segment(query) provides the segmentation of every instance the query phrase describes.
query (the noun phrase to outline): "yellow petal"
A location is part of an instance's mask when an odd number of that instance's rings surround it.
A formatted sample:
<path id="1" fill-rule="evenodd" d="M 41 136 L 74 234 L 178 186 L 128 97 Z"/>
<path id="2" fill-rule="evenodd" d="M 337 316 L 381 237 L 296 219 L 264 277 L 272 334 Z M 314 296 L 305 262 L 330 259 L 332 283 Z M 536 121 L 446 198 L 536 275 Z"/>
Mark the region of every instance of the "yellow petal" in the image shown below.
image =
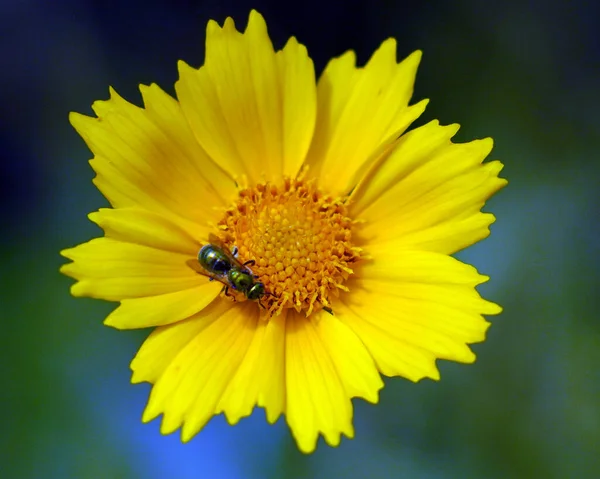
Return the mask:
<path id="1" fill-rule="evenodd" d="M 164 415 L 160 431 L 167 434 L 182 426 L 182 440 L 187 441 L 197 433 L 215 413 L 220 398 L 242 362 L 255 335 L 258 319 L 258 312 L 256 304 L 250 302 L 235 304 L 225 301 L 218 301 L 198 314 L 208 325 L 200 330 L 186 346 L 173 358 L 152 389 L 148 405 L 143 416 L 143 421 L 149 421 L 162 412 Z"/>
<path id="2" fill-rule="evenodd" d="M 479 274 L 473 266 L 463 263 L 445 254 L 423 251 L 410 251 L 398 249 L 391 243 L 370 245 L 367 251 L 372 260 L 361 262 L 356 268 L 356 278 L 362 278 L 366 275 L 371 278 L 389 279 L 405 283 L 442 284 L 447 285 L 457 284 L 473 287 L 488 280 L 487 276 Z"/>
<path id="3" fill-rule="evenodd" d="M 349 52 L 329 63 L 318 82 L 318 112 L 315 134 L 307 159 L 311 176 L 317 177 L 320 184 L 335 194 L 347 194 L 357 182 L 356 172 L 364 170 L 373 161 L 372 154 L 384 144 L 395 140 L 424 110 L 426 102 L 421 102 L 408 108 L 408 103 L 412 95 L 415 76 L 421 54 L 417 51 L 398 64 L 396 60 L 396 41 L 388 38 L 378 49 L 364 68 L 356 68 L 354 52 Z"/>
<path id="4" fill-rule="evenodd" d="M 336 305 L 335 314 L 343 323 L 350 327 L 363 343 L 373 357 L 379 371 L 386 376 L 401 376 L 415 382 L 425 377 L 439 380 L 439 373 L 435 365 L 435 357 L 433 353 L 422 349 L 405 338 L 402 331 L 397 331 L 397 321 L 394 321 L 394 317 L 384 317 L 384 322 L 377 316 L 383 313 L 378 305 L 372 308 L 369 299 L 373 300 L 373 296 L 360 295 L 361 303 L 358 302 L 358 296 L 354 290 L 351 299 L 346 298 Z"/>
<path id="5" fill-rule="evenodd" d="M 495 215 L 478 211 L 465 218 L 455 218 L 438 224 L 414 231 L 398 234 L 395 238 L 387 237 L 380 237 L 378 241 L 385 241 L 389 239 L 390 243 L 394 243 L 398 248 L 415 249 L 451 254 L 461 250 L 487 237 L 490 233 L 489 227 L 495 220 Z"/>
<path id="6" fill-rule="evenodd" d="M 357 334 L 375 360 L 379 369 L 383 374 L 391 376 L 399 375 L 416 382 L 425 377 L 440 379 L 435 363 L 435 359 L 445 359 L 467 363 L 474 362 L 475 356 L 466 344 L 483 341 L 489 323 L 483 319 L 482 314 L 497 314 L 502 310 L 496 305 L 482 299 L 473 288 L 488 278 L 478 274 L 474 268 L 446 255 L 428 252 L 396 250 L 391 246 L 376 246 L 369 251 L 373 259 L 362 264 L 356 271 L 356 277 L 347 283 L 352 293 L 341 297 L 341 304 L 336 306 L 336 316 Z"/>
<path id="7" fill-rule="evenodd" d="M 439 150 L 451 144 L 451 139 L 459 129 L 459 125 L 440 126 L 438 121 L 434 121 L 415 129 L 403 135 L 396 143 L 393 151 L 378 164 L 374 164 L 352 194 L 352 212 L 356 215 L 361 214 L 366 208 L 370 207 L 389 190 L 407 178 L 413 171 L 426 162 Z"/>
<path id="8" fill-rule="evenodd" d="M 281 53 L 275 54 L 262 16 L 252 10 L 245 33 L 238 32 L 231 18 L 227 19 L 222 27 L 212 20 L 207 25 L 206 57 L 204 66 L 197 71 L 180 62 L 180 79 L 176 85 L 176 91 L 186 116 L 200 144 L 216 162 L 238 178 L 244 175 L 253 183 L 280 180 L 283 174 L 293 174 L 298 170 L 307 150 L 313 131 L 316 113 L 316 90 L 313 65 L 304 48 L 292 39 Z"/>
<path id="9" fill-rule="evenodd" d="M 89 146 L 96 157 L 90 163 L 98 175 L 94 182 L 114 207 L 129 207 L 134 206 L 171 215 L 175 214 L 195 222 L 199 218 L 216 218 L 214 205 L 227 205 L 236 192 L 235 185 L 231 178 L 213 163 L 199 146 L 194 138 L 176 101 L 155 86 L 141 87 L 146 109 L 142 109 L 127 102 L 111 89 L 111 98 L 103 102 L 96 102 L 93 107 L 99 118 L 88 117 L 77 113 L 71 113 L 70 121 Z"/>
<path id="10" fill-rule="evenodd" d="M 203 284 L 194 288 L 177 291 L 171 293 L 148 297 L 122 300 L 120 306 L 111 313 L 105 320 L 105 324 L 119 329 L 131 329 L 151 327 L 174 323 L 190 317 L 200 311 L 212 302 L 220 293 L 223 287 L 221 283 L 214 281 Z"/>
<path id="11" fill-rule="evenodd" d="M 235 424 L 243 417 L 248 416 L 257 403 L 266 409 L 267 419 L 273 424 L 285 409 L 285 373 L 284 369 L 285 359 L 284 347 L 285 343 L 285 312 L 281 315 L 274 317 L 267 321 L 259 321 L 252 342 L 240 367 L 228 385 L 217 407 L 217 413 L 224 412 L 229 424 Z"/>
<path id="12" fill-rule="evenodd" d="M 287 394 L 286 390 L 285 367 L 285 354 L 286 314 L 282 313 L 280 316 L 271 318 L 265 332 L 265 336 L 262 354 L 264 355 L 263 362 L 264 370 L 261 379 L 262 386 L 258 394 L 257 404 L 265 409 L 267 418 L 270 423 L 274 423 L 285 410 Z M 270 362 L 270 358 L 275 358 L 271 361 Z"/>
<path id="13" fill-rule="evenodd" d="M 137 208 L 127 208 L 109 209 L 100 209 L 100 210 L 89 215 L 90 220 L 99 225 L 105 232 L 106 237 L 123 242 L 141 245 L 194 257 L 208 236 L 209 228 L 201 228 L 193 224 L 186 224 L 192 232 L 188 231 L 174 222 L 172 215 L 169 219 L 157 213 Z"/>
<path id="14" fill-rule="evenodd" d="M 202 312 L 186 320 L 154 329 L 141 346 L 130 366 L 133 372 L 131 383 L 149 382 L 154 385 L 174 359 L 197 334 L 217 319 L 222 312 L 222 308 L 227 304 L 223 301 L 216 301 Z"/>
<path id="15" fill-rule="evenodd" d="M 173 165 L 174 171 L 174 177 L 189 175 L 189 181 L 192 186 L 192 198 L 196 203 L 207 202 L 204 204 L 194 204 L 193 208 L 200 208 L 203 213 L 207 215 L 219 206 L 228 207 L 232 199 L 236 197 L 238 192 L 235 183 L 230 175 L 212 160 L 198 144 L 183 112 L 179 102 L 160 89 L 155 83 L 149 86 L 139 85 L 146 111 L 150 119 L 158 126 L 165 136 L 171 139 L 171 143 L 165 143 L 163 152 Z M 191 220 L 195 221 L 200 216 L 194 215 Z"/>
<path id="16" fill-rule="evenodd" d="M 313 136 L 317 114 L 317 95 L 313 61 L 309 57 L 305 46 L 298 43 L 296 39 L 292 37 L 287 43 L 282 51 L 277 52 L 277 65 L 281 81 L 283 143 L 283 175 L 292 177 L 296 175 L 304 161 Z"/>
<path id="17" fill-rule="evenodd" d="M 119 301 L 125 299 L 159 295 L 196 287 L 207 283 L 207 278 L 197 273 L 186 264 L 190 256 L 157 249 L 145 246 L 127 243 L 107 238 L 98 238 L 72 248 L 61 251 L 61 254 L 74 262 L 61 266 L 61 272 L 79 281 L 71 287 L 71 291 L 74 296 L 86 296 L 113 301 Z"/>
<path id="18" fill-rule="evenodd" d="M 300 449 L 307 454 L 315 449 L 318 436 L 321 432 L 327 443 L 333 446 L 339 445 L 341 433 L 352 438 L 354 433 L 352 422 L 352 405 L 345 388 L 353 382 L 349 380 L 343 383 L 337 373 L 335 364 L 322 341 L 313 322 L 295 311 L 290 311 L 287 318 L 286 331 L 286 372 L 287 404 L 286 409 L 287 421 Z"/>
<path id="19" fill-rule="evenodd" d="M 372 358 L 356 334 L 335 316 L 321 311 L 320 316 L 313 323 L 321 342 L 327 351 L 333 362 L 339 378 L 344 387 L 348 397 L 359 397 L 373 403 L 378 402 L 378 392 L 383 387 L 383 383 Z"/>
<path id="20" fill-rule="evenodd" d="M 398 140 L 392 152 L 369 171 L 353 193 L 352 214 L 366 220 L 360 233 L 363 242 L 370 244 L 393 242 L 399 249 L 422 249 L 447 253 L 452 253 L 489 235 L 489 225 L 495 220 L 492 215 L 479 212 L 485 200 L 505 184 L 505 180 L 497 177 L 503 165 L 497 161 L 481 164 L 493 146 L 491 139 L 478 140 L 463 144 L 453 144 L 450 139 L 458 129 L 457 125 L 441 127 L 437 122 L 432 122 L 408 133 Z"/>

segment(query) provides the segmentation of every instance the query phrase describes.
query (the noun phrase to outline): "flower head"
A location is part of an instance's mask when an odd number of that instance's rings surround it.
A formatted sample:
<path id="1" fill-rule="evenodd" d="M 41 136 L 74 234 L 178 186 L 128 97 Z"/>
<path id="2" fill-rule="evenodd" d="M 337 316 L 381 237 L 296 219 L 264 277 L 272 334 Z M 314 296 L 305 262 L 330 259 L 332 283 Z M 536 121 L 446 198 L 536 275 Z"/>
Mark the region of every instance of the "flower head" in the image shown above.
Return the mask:
<path id="1" fill-rule="evenodd" d="M 198 433 L 211 417 L 222 412 L 232 425 L 261 405 L 271 423 L 284 414 L 301 451 L 312 452 L 321 433 L 329 445 L 339 445 L 341 434 L 353 437 L 351 397 L 377 402 L 383 374 L 417 381 L 426 377 L 438 379 L 437 358 L 469 363 L 476 359 L 468 344 L 483 341 L 488 324 L 481 315 L 500 313 L 500 307 L 481 298 L 474 287 L 488 278 L 449 255 L 487 236 L 494 216 L 480 211 L 486 199 L 507 183 L 497 176 L 503 166 L 497 161 L 482 163 L 492 148 L 491 138 L 457 145 L 450 140 L 459 128 L 433 122 L 405 133 L 410 124 L 424 111 L 426 100 L 409 107 L 420 51 L 397 63 L 395 40 L 386 40 L 363 68 L 356 67 L 352 51 L 330 61 L 317 83 L 306 49 L 292 37 L 281 51 L 274 52 L 263 18 L 253 10 L 245 33 L 238 32 L 229 17 L 222 27 L 212 21 L 208 23 L 205 64 L 196 70 L 181 62 L 176 101 L 155 85 L 140 87 L 145 108 L 134 107 L 111 90 L 110 100 L 93 103 L 97 119 L 74 113 L 69 119 L 93 152 L 94 182 L 112 206 L 89 215 L 106 235 L 62 252 L 71 261 L 61 271 L 77 280 L 71 294 L 121 302 L 105 323 L 120 329 L 156 327 L 132 361 L 133 381 L 154 384 L 143 420 L 148 421 L 163 413 L 161 432 L 170 433 L 181 427 L 184 442 Z"/>

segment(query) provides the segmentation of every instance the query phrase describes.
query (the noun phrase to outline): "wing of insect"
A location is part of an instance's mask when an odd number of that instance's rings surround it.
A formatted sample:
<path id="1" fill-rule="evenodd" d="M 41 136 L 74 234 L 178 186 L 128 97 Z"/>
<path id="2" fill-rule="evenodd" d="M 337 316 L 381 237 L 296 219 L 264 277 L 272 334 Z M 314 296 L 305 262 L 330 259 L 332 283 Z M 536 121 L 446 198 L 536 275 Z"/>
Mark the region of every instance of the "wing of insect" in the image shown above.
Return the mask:
<path id="1" fill-rule="evenodd" d="M 227 247 L 220 238 L 213 233 L 209 233 L 208 239 L 208 243 L 218 247 L 223 250 L 227 250 L 228 248 Z"/>
<path id="2" fill-rule="evenodd" d="M 190 259 L 186 261 L 186 265 L 199 274 L 206 276 L 212 280 L 216 280 L 222 282 L 223 284 L 227 284 L 227 276 L 221 273 L 217 274 L 206 269 L 201 266 L 197 259 Z"/>
<path id="3" fill-rule="evenodd" d="M 234 247 L 232 251 L 225 245 L 221 239 L 212 233 L 209 233 L 209 243 L 216 247 L 226 256 L 233 266 L 254 276 L 252 272 L 248 266 L 253 265 L 256 261 L 252 260 L 242 263 L 237 259 L 237 247 Z"/>

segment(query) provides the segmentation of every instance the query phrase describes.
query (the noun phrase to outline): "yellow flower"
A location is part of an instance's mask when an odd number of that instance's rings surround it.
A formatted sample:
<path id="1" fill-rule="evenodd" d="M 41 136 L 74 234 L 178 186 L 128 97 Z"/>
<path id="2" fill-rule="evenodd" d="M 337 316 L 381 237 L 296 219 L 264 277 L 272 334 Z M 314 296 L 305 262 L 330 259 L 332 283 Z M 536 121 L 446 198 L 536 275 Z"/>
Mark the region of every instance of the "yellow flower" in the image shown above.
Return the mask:
<path id="1" fill-rule="evenodd" d="M 263 18 L 253 10 L 245 33 L 238 32 L 229 17 L 221 27 L 212 20 L 207 27 L 205 65 L 196 70 L 181 62 L 176 101 L 155 85 L 140 87 L 145 108 L 134 107 L 111 90 L 110 100 L 93 103 L 97 119 L 74 113 L 69 118 L 94 154 L 91 164 L 97 175 L 94 182 L 113 207 L 89 215 L 106 235 L 62 252 L 71 262 L 61 271 L 77 280 L 71 294 L 121 302 L 105 323 L 119 329 L 155 327 L 131 364 L 134 383 L 146 381 L 154 385 L 142 420 L 149 421 L 163 413 L 161 432 L 170 433 L 181 427 L 184 442 L 198 433 L 212 416 L 223 412 L 231 425 L 261 405 L 271 423 L 284 414 L 301 451 L 313 452 L 320 433 L 331 446 L 339 445 L 341 434 L 353 437 L 351 397 L 360 397 L 374 404 L 383 385 L 380 375 L 439 379 L 436 358 L 471 363 L 476 359 L 467 344 L 483 341 L 488 324 L 481 315 L 499 313 L 502 308 L 481 298 L 474 287 L 489 279 L 449 255 L 486 237 L 495 216 L 480 211 L 486 199 L 507 183 L 497 176 L 503 166 L 497 161 L 482 163 L 492 148 L 491 138 L 460 144 L 450 142 L 459 126 L 441 126 L 435 121 L 406 133 L 408 126 L 424 111 L 427 101 L 408 106 L 421 53 L 416 52 L 397 64 L 395 40 L 387 39 L 363 68 L 356 67 L 353 51 L 331 60 L 316 84 L 313 65 L 305 48 L 292 37 L 281 51 L 274 52 Z M 220 275 L 197 262 L 199 250 L 209 243 L 208 253 L 238 249 L 237 258 L 222 262 Z M 248 284 L 234 283 L 226 271 L 249 274 Z M 261 283 L 266 291 L 249 300 L 248 287 Z"/>

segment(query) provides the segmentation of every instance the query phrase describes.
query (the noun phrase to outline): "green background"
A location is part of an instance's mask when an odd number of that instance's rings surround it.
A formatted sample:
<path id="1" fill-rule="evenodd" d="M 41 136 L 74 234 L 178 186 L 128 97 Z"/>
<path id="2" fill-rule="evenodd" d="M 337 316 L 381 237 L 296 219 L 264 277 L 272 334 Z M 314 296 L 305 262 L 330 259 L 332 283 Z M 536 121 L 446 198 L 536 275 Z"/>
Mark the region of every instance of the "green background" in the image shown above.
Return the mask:
<path id="1" fill-rule="evenodd" d="M 411 7 L 399 2 L 277 2 L 44 1 L 4 2 L 0 5 L 1 157 L 0 199 L 2 216 L 0 395 L 0 478 L 232 478 L 261 477 L 320 478 L 600 478 L 600 323 L 597 315 L 600 284 L 599 169 L 600 51 L 598 9 L 590 2 L 416 2 Z M 283 422 L 268 427 L 262 409 L 233 428 L 217 417 L 190 444 L 182 445 L 177 435 L 160 436 L 157 421 L 145 426 L 139 421 L 150 387 L 129 384 L 129 363 L 148 331 L 119 332 L 101 325 L 112 304 L 69 296 L 70 279 L 60 276 L 58 251 L 100 234 L 85 214 L 107 204 L 91 183 L 90 153 L 67 121 L 68 110 L 90 113 L 93 100 L 107 98 L 110 84 L 129 100 L 140 103 L 137 84 L 155 82 L 172 93 L 178 58 L 197 66 L 202 62 L 205 21 L 233 15 L 242 27 L 252 5 L 264 14 L 277 47 L 293 34 L 306 44 L 319 72 L 329 58 L 355 48 L 361 64 L 387 36 L 397 37 L 400 58 L 419 48 L 425 51 L 413 100 L 432 99 L 420 123 L 433 119 L 462 125 L 458 141 L 493 136 L 496 145 L 491 157 L 503 160 L 509 185 L 485 206 L 497 216 L 490 238 L 458 255 L 492 278 L 480 291 L 506 309 L 502 315 L 493 318 L 487 341 L 474 347 L 479 359 L 473 366 L 440 363 L 442 381 L 414 384 L 399 378 L 387 380 L 378 406 L 355 401 L 356 438 L 334 449 L 320 442 L 317 452 L 307 457 L 298 452 Z"/>

